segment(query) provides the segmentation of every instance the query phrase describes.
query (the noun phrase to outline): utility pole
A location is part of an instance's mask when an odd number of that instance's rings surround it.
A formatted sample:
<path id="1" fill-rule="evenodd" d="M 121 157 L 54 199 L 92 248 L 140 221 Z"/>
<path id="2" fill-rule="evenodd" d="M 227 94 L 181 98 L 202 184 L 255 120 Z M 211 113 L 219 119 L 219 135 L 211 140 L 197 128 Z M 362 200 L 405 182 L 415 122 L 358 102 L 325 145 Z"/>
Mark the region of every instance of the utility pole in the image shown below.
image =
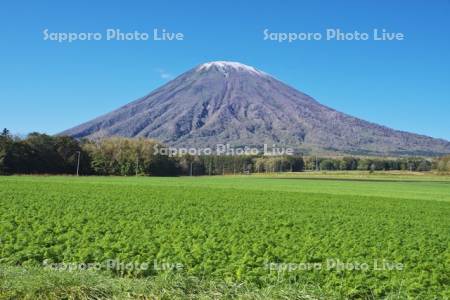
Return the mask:
<path id="1" fill-rule="evenodd" d="M 77 163 L 76 176 L 79 176 L 79 171 L 80 161 L 80 157 L 81 151 L 77 151 L 78 155 Z"/>

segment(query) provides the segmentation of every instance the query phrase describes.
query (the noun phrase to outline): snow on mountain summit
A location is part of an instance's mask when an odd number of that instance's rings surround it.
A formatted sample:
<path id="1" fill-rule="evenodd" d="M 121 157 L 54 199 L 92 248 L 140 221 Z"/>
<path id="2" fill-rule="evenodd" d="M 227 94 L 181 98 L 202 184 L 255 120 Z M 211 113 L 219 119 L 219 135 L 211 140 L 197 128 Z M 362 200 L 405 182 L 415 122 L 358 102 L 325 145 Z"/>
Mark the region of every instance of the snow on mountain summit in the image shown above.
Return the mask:
<path id="1" fill-rule="evenodd" d="M 267 75 L 267 74 L 255 68 L 238 62 L 226 61 L 213 61 L 211 62 L 205 63 L 201 65 L 196 69 L 199 71 L 208 70 L 212 68 L 215 68 L 226 75 L 229 71 L 233 70 L 238 71 L 243 71 L 258 75 Z"/>

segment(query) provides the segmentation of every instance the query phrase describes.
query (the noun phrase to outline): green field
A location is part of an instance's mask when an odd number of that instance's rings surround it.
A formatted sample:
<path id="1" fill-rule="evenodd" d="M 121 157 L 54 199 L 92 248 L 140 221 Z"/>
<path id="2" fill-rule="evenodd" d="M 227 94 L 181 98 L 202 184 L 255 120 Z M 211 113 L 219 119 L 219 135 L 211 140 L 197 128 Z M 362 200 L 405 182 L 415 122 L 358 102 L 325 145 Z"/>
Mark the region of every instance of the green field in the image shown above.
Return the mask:
<path id="1" fill-rule="evenodd" d="M 337 173 L 303 173 L 299 175 L 234 176 L 162 178 L 74 177 L 13 176 L 0 178 L 0 299 L 42 298 L 90 299 L 109 298 L 172 299 L 176 298 L 315 299 L 448 299 L 450 295 L 450 178 L 441 176 L 393 174 Z M 104 262 L 115 260 L 114 268 Z"/>

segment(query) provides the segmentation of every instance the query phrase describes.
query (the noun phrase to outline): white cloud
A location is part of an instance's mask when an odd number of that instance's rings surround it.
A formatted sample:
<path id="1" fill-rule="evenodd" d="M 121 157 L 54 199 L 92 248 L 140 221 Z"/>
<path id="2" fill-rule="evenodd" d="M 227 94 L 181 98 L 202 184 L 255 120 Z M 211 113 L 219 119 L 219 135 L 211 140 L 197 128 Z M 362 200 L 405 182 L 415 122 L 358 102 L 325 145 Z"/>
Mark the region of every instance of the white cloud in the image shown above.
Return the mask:
<path id="1" fill-rule="evenodd" d="M 156 70 L 156 71 L 159 75 L 161 79 L 169 79 L 173 77 L 172 74 L 171 74 L 163 69 L 159 68 L 157 69 Z"/>

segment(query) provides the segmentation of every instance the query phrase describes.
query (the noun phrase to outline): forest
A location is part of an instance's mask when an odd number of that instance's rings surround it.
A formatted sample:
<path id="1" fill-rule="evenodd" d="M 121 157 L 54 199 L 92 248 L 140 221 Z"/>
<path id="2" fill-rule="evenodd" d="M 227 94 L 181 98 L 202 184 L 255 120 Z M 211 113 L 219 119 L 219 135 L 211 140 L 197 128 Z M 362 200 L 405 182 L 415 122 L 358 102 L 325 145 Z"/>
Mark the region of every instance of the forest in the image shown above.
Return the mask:
<path id="1" fill-rule="evenodd" d="M 161 176 L 246 174 L 255 173 L 318 171 L 390 171 L 394 170 L 426 172 L 434 170 L 440 172 L 450 172 L 450 156 L 438 158 L 410 157 L 389 158 L 381 157 L 360 157 L 352 156 L 330 157 L 304 156 L 300 154 L 292 155 L 269 156 L 259 155 L 201 155 L 193 156 L 188 154 L 175 156 L 164 155 L 154 150 L 163 145 L 157 140 L 114 137 L 93 141 L 84 139 L 80 140 L 67 136 L 53 136 L 35 132 L 28 135 L 24 138 L 14 136 L 5 128 L 0 135 L 0 174 L 64 174 L 128 176 L 137 175 Z"/>

